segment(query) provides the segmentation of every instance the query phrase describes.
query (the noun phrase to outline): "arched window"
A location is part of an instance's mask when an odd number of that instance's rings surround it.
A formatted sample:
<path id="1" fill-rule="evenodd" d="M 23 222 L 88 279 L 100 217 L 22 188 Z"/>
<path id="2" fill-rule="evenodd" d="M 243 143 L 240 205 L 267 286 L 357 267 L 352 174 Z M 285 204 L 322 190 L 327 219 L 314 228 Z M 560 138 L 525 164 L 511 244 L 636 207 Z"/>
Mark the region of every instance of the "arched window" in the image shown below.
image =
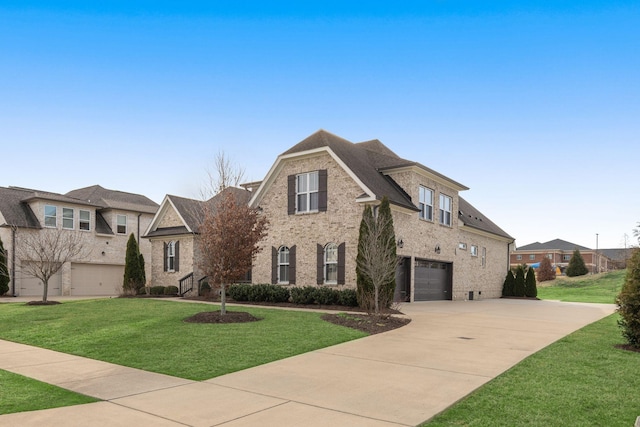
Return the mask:
<path id="1" fill-rule="evenodd" d="M 172 272 L 176 271 L 175 270 L 175 257 L 176 253 L 175 248 L 176 241 L 172 241 L 167 244 L 166 257 L 166 259 L 167 271 Z"/>
<path id="2" fill-rule="evenodd" d="M 338 245 L 334 243 L 328 243 L 324 249 L 324 284 L 337 284 L 338 280 Z"/>
<path id="3" fill-rule="evenodd" d="M 277 261 L 278 265 L 278 275 L 277 279 L 278 283 L 283 284 L 288 284 L 289 282 L 290 253 L 289 247 L 283 246 L 278 249 L 278 257 Z"/>

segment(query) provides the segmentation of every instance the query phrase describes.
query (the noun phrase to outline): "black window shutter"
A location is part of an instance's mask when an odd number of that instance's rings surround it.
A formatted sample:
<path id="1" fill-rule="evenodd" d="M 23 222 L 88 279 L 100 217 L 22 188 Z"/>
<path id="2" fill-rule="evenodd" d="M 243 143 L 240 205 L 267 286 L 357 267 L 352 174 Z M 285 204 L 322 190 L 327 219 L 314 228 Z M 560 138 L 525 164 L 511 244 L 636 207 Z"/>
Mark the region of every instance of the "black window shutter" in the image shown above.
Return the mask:
<path id="1" fill-rule="evenodd" d="M 344 242 L 338 246 L 338 273 L 337 271 L 338 276 L 337 280 L 339 285 L 345 285 L 345 256 L 346 246 Z"/>
<path id="2" fill-rule="evenodd" d="M 288 191 L 287 195 L 288 205 L 288 215 L 292 215 L 295 214 L 296 194 L 296 175 L 288 175 L 288 187 L 287 191 Z"/>
<path id="3" fill-rule="evenodd" d="M 277 284 L 278 280 L 278 252 L 277 248 L 273 247 L 272 248 L 272 273 L 271 280 L 272 284 Z"/>
<path id="4" fill-rule="evenodd" d="M 319 170 L 318 174 L 319 178 L 318 206 L 318 210 L 321 212 L 327 212 L 327 195 L 328 191 L 327 186 L 328 176 L 326 168 L 325 170 Z"/>
<path id="5" fill-rule="evenodd" d="M 297 284 L 296 283 L 296 247 L 295 245 L 289 248 L 289 283 L 293 285 Z"/>
<path id="6" fill-rule="evenodd" d="M 179 258 L 180 260 L 179 253 L 179 241 L 177 241 L 175 242 L 174 253 L 174 271 L 178 272 L 179 270 Z"/>
<path id="7" fill-rule="evenodd" d="M 168 270 L 167 259 L 168 244 L 165 242 L 163 242 L 163 271 L 165 272 Z"/>
<path id="8" fill-rule="evenodd" d="M 322 245 L 318 244 L 317 245 L 317 284 L 320 285 L 324 283 L 324 249 Z"/>

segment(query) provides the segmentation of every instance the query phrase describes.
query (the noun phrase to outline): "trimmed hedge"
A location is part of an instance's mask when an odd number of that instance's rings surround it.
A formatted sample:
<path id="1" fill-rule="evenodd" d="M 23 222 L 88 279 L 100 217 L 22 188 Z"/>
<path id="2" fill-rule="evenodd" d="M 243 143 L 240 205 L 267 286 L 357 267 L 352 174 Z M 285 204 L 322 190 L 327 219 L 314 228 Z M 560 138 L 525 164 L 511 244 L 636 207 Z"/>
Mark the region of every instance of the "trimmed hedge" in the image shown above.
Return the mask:
<path id="1" fill-rule="evenodd" d="M 293 304 L 308 305 L 332 305 L 336 304 L 345 306 L 356 307 L 358 302 L 355 289 L 346 289 L 338 290 L 327 287 L 317 287 L 313 286 L 297 287 L 288 288 L 280 285 L 266 284 L 234 284 L 229 287 L 226 294 L 235 301 L 240 302 L 271 302 L 275 303 L 284 302 L 292 302 Z"/>
<path id="2" fill-rule="evenodd" d="M 167 286 L 164 290 L 164 295 L 177 295 L 179 290 L 177 286 L 169 285 L 171 286 Z"/>
<path id="3" fill-rule="evenodd" d="M 165 289 L 165 287 L 163 286 L 152 286 L 150 289 L 150 294 L 153 295 L 164 295 Z"/>

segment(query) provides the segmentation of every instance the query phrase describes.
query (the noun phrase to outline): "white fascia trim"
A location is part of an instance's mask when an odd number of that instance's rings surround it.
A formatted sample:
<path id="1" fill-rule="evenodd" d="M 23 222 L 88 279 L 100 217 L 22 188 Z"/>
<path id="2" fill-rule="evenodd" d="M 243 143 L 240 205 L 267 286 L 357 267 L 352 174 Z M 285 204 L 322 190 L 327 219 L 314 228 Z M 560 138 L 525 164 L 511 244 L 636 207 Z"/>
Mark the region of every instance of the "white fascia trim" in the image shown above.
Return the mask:
<path id="1" fill-rule="evenodd" d="M 271 185 L 287 161 L 293 159 L 302 159 L 317 156 L 326 153 L 330 155 L 338 164 L 369 197 L 366 199 L 358 199 L 357 202 L 370 202 L 376 200 L 375 195 L 335 153 L 329 147 L 325 146 L 314 149 L 279 156 L 256 192 L 249 202 L 249 204 L 253 209 L 258 206 L 263 194 Z"/>
<path id="2" fill-rule="evenodd" d="M 461 221 L 459 221 L 463 224 L 458 226 L 459 230 L 467 232 L 485 237 L 490 238 L 509 243 L 513 243 L 514 239 L 509 238 L 491 233 L 471 227 L 466 225 Z"/>
<path id="3" fill-rule="evenodd" d="M 193 232 L 171 200 L 169 195 L 165 195 L 165 196 L 160 206 L 150 224 L 146 230 L 144 234 L 145 235 L 156 229 L 161 217 L 165 214 L 169 205 L 173 209 L 178 216 L 180 220 L 189 232 Z"/>
<path id="4" fill-rule="evenodd" d="M 469 188 L 461 184 L 447 178 L 430 172 L 416 165 L 412 165 L 391 169 L 387 169 L 382 172 L 386 175 L 391 175 L 397 173 L 405 172 L 409 171 L 420 175 L 433 180 L 440 184 L 448 187 L 453 189 L 458 192 L 463 191 L 469 190 Z"/>

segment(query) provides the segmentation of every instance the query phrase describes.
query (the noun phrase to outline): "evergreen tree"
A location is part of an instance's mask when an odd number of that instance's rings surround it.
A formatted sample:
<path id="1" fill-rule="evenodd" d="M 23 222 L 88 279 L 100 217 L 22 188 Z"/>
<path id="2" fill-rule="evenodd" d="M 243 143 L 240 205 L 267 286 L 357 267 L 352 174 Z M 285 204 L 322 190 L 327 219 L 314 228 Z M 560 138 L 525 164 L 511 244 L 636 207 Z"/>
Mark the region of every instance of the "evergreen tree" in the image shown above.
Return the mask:
<path id="1" fill-rule="evenodd" d="M 502 295 L 504 297 L 509 297 L 514 296 L 515 288 L 515 278 L 512 271 L 509 269 L 507 272 L 503 286 L 503 290 Z"/>
<path id="2" fill-rule="evenodd" d="M 538 282 L 541 282 L 555 279 L 556 275 L 555 269 L 553 267 L 549 258 L 545 256 L 541 262 L 537 272 L 537 276 Z"/>
<path id="3" fill-rule="evenodd" d="M 567 267 L 566 271 L 566 275 L 570 277 L 574 277 L 588 274 L 588 270 L 586 266 L 583 258 L 580 253 L 579 249 L 575 249 Z"/>
<path id="4" fill-rule="evenodd" d="M 516 269 L 515 281 L 514 292 L 514 296 L 519 297 L 525 297 L 525 266 L 519 265 Z"/>
<path id="5" fill-rule="evenodd" d="M 395 278 L 397 262 L 395 235 L 392 215 L 388 198 L 384 197 L 378 210 L 378 214 L 375 218 L 370 206 L 365 206 L 361 223 L 356 262 L 357 284 L 357 296 L 359 306 L 370 312 L 378 312 L 380 308 L 387 308 L 393 303 L 395 288 Z"/>
<path id="6" fill-rule="evenodd" d="M 537 290 L 536 275 L 535 271 L 533 267 L 529 267 L 526 274 L 525 287 L 525 295 L 530 298 L 537 298 Z"/>
<path id="7" fill-rule="evenodd" d="M 139 262 L 142 276 L 141 276 L 143 287 L 146 283 L 146 279 L 145 262 L 144 257 L 142 253 L 139 253 Z"/>
<path id="8" fill-rule="evenodd" d="M 123 284 L 123 290 L 136 293 L 141 288 L 144 286 L 143 275 L 140 264 L 140 256 L 138 246 L 134 235 L 132 232 L 127 243 L 125 259 L 125 268 Z"/>
<path id="9" fill-rule="evenodd" d="M 6 252 L 4 248 L 2 240 L 0 238 L 0 296 L 3 295 L 9 291 L 9 283 L 10 279 L 7 264 L 7 259 Z"/>
<path id="10" fill-rule="evenodd" d="M 622 330 L 622 334 L 630 345 L 636 348 L 640 348 L 640 249 L 635 249 L 631 258 L 627 264 L 627 271 L 624 284 L 620 293 L 616 299 L 616 303 L 618 307 L 618 312 L 620 316 L 618 323 Z"/>

